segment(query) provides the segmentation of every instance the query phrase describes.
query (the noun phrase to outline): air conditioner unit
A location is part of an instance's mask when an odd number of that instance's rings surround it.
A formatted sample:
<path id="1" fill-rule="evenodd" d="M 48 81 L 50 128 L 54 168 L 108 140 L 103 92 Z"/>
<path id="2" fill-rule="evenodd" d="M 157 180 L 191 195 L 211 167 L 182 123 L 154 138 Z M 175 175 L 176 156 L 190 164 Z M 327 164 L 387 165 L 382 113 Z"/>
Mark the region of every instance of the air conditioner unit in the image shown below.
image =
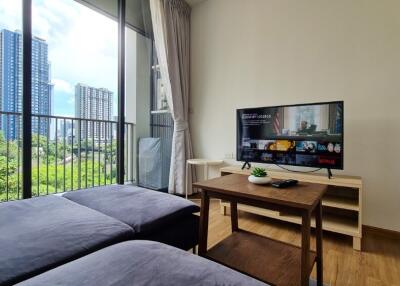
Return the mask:
<path id="1" fill-rule="evenodd" d="M 142 187 L 149 188 L 154 190 L 167 191 L 168 187 L 169 172 L 170 162 L 170 151 L 164 149 L 165 144 L 161 138 L 140 138 L 138 144 L 138 185 Z"/>

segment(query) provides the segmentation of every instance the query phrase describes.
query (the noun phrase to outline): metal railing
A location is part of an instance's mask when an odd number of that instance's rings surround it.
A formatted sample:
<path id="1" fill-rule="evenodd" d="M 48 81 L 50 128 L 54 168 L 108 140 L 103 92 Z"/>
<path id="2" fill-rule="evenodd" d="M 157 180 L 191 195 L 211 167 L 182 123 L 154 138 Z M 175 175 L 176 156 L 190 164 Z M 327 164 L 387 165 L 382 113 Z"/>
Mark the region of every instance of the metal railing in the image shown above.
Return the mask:
<path id="1" fill-rule="evenodd" d="M 37 196 L 69 191 L 116 183 L 117 135 L 117 122 L 114 121 L 34 114 L 32 120 L 32 196 Z M 21 187 L 22 183 L 21 164 L 22 138 L 21 113 L 0 111 L 0 166 L 0 202 L 22 198 Z M 136 160 L 135 141 L 135 125 L 131 123 L 125 123 L 125 182 L 132 182 L 136 180 L 135 164 Z"/>

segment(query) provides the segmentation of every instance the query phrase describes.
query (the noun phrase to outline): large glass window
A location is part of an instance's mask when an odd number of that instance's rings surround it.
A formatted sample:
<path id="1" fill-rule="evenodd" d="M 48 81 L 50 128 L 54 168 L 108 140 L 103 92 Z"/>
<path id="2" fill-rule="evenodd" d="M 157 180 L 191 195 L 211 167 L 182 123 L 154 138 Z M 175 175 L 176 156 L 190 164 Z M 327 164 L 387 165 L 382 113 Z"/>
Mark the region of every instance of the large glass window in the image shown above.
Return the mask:
<path id="1" fill-rule="evenodd" d="M 124 161 L 125 181 L 136 182 L 137 164 L 136 151 L 138 137 L 148 137 L 152 135 L 150 114 L 151 106 L 151 25 L 148 1 L 133 0 L 127 1 L 126 12 L 126 112 L 125 137 L 117 138 L 118 74 L 118 41 L 117 0 L 104 1 L 96 0 L 32 0 L 32 87 L 31 91 L 32 113 L 32 156 L 22 158 L 22 132 L 23 60 L 24 53 L 22 49 L 22 0 L 0 0 L 0 183 L 0 201 L 22 198 L 22 165 L 23 160 L 32 160 L 32 195 L 37 196 L 115 183 L 117 178 L 117 140 L 125 140 Z M 31 196 L 29 190 L 23 194 L 27 197 Z"/>
<path id="2" fill-rule="evenodd" d="M 116 182 L 116 120 L 118 69 L 118 25 L 117 21 L 76 1 L 68 0 L 32 0 L 32 29 L 33 33 L 32 52 L 32 134 L 32 195 L 37 195 L 60 192 L 112 183 Z"/>
<path id="3" fill-rule="evenodd" d="M 21 118 L 22 80 L 22 59 L 23 55 L 22 48 L 22 1 L 18 1 L 0 0 L 0 103 L 0 201 L 12 200 L 21 198 L 21 128 Z"/>

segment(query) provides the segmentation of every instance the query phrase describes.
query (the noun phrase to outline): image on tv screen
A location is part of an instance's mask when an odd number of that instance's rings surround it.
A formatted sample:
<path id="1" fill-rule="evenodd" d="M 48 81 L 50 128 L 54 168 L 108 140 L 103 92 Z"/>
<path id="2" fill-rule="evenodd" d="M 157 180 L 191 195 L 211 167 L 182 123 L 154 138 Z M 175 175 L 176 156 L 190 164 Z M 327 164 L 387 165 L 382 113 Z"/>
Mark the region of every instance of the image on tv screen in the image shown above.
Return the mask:
<path id="1" fill-rule="evenodd" d="M 237 157 L 238 161 L 261 162 L 288 165 L 339 169 L 343 169 L 343 102 L 324 103 L 274 107 L 237 109 Z"/>

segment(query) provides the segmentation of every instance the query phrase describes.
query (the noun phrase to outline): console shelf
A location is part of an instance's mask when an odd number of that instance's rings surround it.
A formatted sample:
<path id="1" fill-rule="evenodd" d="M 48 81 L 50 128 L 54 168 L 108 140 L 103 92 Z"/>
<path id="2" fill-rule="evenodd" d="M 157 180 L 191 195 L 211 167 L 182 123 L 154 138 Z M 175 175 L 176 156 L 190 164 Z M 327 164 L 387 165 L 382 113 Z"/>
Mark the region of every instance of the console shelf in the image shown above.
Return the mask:
<path id="1" fill-rule="evenodd" d="M 335 176 L 330 179 L 325 175 L 321 174 L 299 173 L 293 173 L 285 171 L 273 170 L 267 170 L 269 176 L 275 179 L 296 179 L 300 181 L 307 182 L 318 183 L 328 185 L 328 190 L 322 199 L 323 211 L 323 230 L 347 235 L 353 237 L 353 248 L 357 250 L 361 250 L 362 227 L 362 178 L 353 176 Z M 301 218 L 296 216 L 250 206 L 238 204 L 238 210 L 256 214 L 292 223 L 301 224 Z M 251 170 L 243 170 L 238 166 L 228 166 L 220 169 L 221 175 L 225 175 L 234 173 L 239 174 L 250 175 Z M 229 203 L 221 201 L 221 213 L 225 215 L 230 206 Z M 313 220 L 310 226 L 315 227 L 315 221 Z"/>
<path id="2" fill-rule="evenodd" d="M 358 212 L 360 209 L 358 201 L 358 199 L 345 198 L 333 195 L 328 194 L 323 197 L 322 204 L 324 206 L 341 209 L 349 210 Z"/>

